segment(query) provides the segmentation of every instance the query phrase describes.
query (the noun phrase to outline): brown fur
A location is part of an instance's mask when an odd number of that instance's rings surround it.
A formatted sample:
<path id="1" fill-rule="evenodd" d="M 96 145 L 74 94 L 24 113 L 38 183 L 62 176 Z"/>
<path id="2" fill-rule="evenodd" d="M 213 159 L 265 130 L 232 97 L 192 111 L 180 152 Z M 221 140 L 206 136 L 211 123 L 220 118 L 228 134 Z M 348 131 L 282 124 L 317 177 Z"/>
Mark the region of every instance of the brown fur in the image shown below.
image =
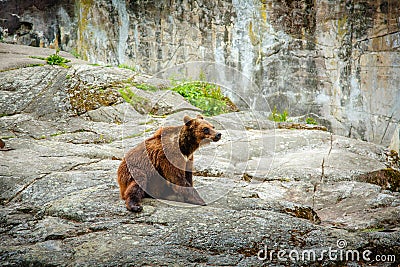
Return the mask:
<path id="1" fill-rule="evenodd" d="M 205 205 L 205 203 L 193 188 L 192 174 L 193 162 L 193 153 L 198 149 L 201 144 L 220 140 L 221 134 L 215 131 L 213 126 L 202 117 L 198 116 L 193 119 L 188 116 L 184 116 L 184 126 L 178 126 L 164 127 L 157 130 L 154 135 L 130 150 L 120 164 L 118 171 L 118 181 L 120 188 L 121 198 L 125 200 L 127 209 L 131 211 L 138 212 L 142 210 L 140 203 L 142 199 L 146 195 L 156 198 L 171 199 L 199 205 Z"/>

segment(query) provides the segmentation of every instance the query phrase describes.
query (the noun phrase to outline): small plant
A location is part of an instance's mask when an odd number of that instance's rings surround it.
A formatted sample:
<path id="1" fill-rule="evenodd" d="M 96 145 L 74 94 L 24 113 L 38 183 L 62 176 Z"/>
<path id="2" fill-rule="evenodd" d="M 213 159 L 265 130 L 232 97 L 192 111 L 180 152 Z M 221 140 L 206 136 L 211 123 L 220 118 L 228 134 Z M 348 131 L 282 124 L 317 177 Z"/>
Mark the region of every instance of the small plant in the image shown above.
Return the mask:
<path id="1" fill-rule="evenodd" d="M 283 113 L 279 113 L 277 110 L 276 106 L 274 106 L 274 108 L 271 112 L 270 117 L 269 115 L 268 119 L 273 121 L 276 122 L 283 122 L 287 121 L 288 115 L 288 114 L 287 110 L 284 110 Z"/>
<path id="2" fill-rule="evenodd" d="M 47 64 L 52 65 L 57 65 L 67 68 L 69 67 L 65 64 L 71 61 L 59 55 L 59 49 L 57 49 L 55 54 L 48 56 L 46 59 Z"/>
<path id="3" fill-rule="evenodd" d="M 306 120 L 306 124 L 308 124 L 317 125 L 317 121 L 313 118 L 311 117 L 307 117 Z"/>

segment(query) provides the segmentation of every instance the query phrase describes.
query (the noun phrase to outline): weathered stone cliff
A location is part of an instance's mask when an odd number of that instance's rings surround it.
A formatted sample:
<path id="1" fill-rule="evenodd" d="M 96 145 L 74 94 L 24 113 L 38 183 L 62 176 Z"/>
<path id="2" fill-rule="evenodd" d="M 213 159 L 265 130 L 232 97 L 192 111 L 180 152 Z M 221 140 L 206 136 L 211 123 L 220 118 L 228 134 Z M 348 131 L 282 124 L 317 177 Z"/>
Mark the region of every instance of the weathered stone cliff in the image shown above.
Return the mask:
<path id="1" fill-rule="evenodd" d="M 116 178 L 116 171 L 125 152 L 152 134 L 164 124 L 181 125 L 184 114 L 195 115 L 198 111 L 183 99 L 164 88 L 168 81 L 159 80 L 122 68 L 87 65 L 75 60 L 66 68 L 44 64 L 37 67 L 37 59 L 28 56 L 48 56 L 53 50 L 11 45 L 0 44 L 0 53 L 8 55 L 0 65 L 0 139 L 5 141 L 5 147 L 0 149 L 0 266 L 289 266 L 398 266 L 400 257 L 400 197 L 399 172 L 385 168 L 384 147 L 318 130 L 274 129 L 274 123 L 264 120 L 253 111 L 234 112 L 209 118 L 223 134 L 222 140 L 199 149 L 195 155 L 195 187 L 209 205 L 197 207 L 145 198 L 143 212 L 139 214 L 129 213 L 120 199 Z M 140 113 L 122 99 L 119 93 L 120 88 L 128 88 L 144 99 L 145 107 Z M 135 87 L 144 82 L 155 90 L 143 91 Z M 280 260 L 276 254 L 282 249 L 285 253 Z M 272 256 L 265 258 L 265 245 Z M 386 260 L 376 260 L 379 255 Z"/>
<path id="2" fill-rule="evenodd" d="M 250 98 L 256 99 L 260 94 L 266 97 L 270 106 L 282 111 L 286 109 L 292 115 L 305 115 L 311 113 L 321 116 L 335 133 L 381 144 L 388 145 L 400 119 L 400 52 L 400 2 L 396 0 L 354 0 L 350 1 L 330 0 L 313 1 L 229 0 L 206 1 L 202 0 L 146 1 L 131 1 L 113 0 L 91 1 L 68 0 L 58 1 L 1 1 L 0 13 L 2 32 L 2 39 L 6 41 L 38 46 L 57 47 L 77 54 L 94 63 L 118 65 L 124 63 L 153 74 L 181 63 L 192 61 L 208 61 L 236 68 L 255 83 L 257 90 L 249 90 Z M 227 81 L 235 80 L 226 69 L 220 69 Z M 205 73 L 211 81 L 215 73 Z M 247 90 L 248 84 L 241 84 L 242 90 Z M 270 109 L 262 105 L 258 109 Z"/>

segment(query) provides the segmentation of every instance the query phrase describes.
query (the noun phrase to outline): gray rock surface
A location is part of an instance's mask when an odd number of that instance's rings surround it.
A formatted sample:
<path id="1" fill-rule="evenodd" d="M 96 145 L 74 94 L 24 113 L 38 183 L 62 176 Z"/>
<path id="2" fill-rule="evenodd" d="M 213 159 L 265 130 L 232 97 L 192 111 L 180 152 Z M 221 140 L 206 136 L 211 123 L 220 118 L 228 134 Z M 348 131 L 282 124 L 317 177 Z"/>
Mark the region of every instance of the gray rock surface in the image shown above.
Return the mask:
<path id="1" fill-rule="evenodd" d="M 135 214 L 127 211 L 120 197 L 116 177 L 116 171 L 125 152 L 150 135 L 161 125 L 180 124 L 184 114 L 194 115 L 198 112 L 188 104 L 166 116 L 141 114 L 122 100 L 118 93 L 121 86 L 135 86 L 126 83 L 126 79 L 145 79 L 140 74 L 123 69 L 72 64 L 70 69 L 44 66 L 5 71 L 0 73 L 0 137 L 12 150 L 0 151 L 0 261 L 2 266 L 267 266 L 363 266 L 370 263 L 376 266 L 396 266 L 400 257 L 400 193 L 383 189 L 379 186 L 357 180 L 358 175 L 385 168 L 384 147 L 315 130 L 275 129 L 273 124 L 255 112 L 242 112 L 226 114 L 209 118 L 222 133 L 222 141 L 201 148 L 195 155 L 195 186 L 209 205 L 201 207 L 145 198 L 143 213 Z M 301 252 L 313 250 L 317 256 L 329 249 L 359 250 L 360 261 L 329 259 L 326 253 L 323 261 L 307 258 L 291 261 L 287 255 L 292 249 Z M 77 109 L 71 103 L 71 88 L 76 88 L 85 96 L 101 87 L 115 97 L 115 103 L 94 102 L 90 109 Z M 376 262 L 375 255 L 395 255 L 397 262 Z M 146 92 L 152 106 L 165 91 Z M 259 260 L 265 246 L 275 252 L 273 259 Z M 278 261 L 276 252 L 285 249 L 287 261 Z M 367 250 L 371 251 L 371 261 L 362 260 L 362 253 Z M 53 78 L 59 79 L 56 86 L 45 87 Z M 345 248 L 338 240 L 347 241 Z M 177 98 L 177 105 L 183 101 Z"/>
<path id="2" fill-rule="evenodd" d="M 0 64 L 0 70 L 7 70 L 25 67 L 28 67 L 34 65 L 45 65 L 45 60 L 39 58 L 45 58 L 51 55 L 56 53 L 56 49 L 35 47 L 23 45 L 14 45 L 0 42 L 0 53 L 1 57 Z M 78 59 L 66 52 L 60 51 L 59 55 L 69 60 L 74 64 L 78 63 L 87 64 L 87 62 Z"/>
<path id="3" fill-rule="evenodd" d="M 207 79 L 227 84 L 222 89 L 239 105 L 245 97 L 256 103 L 262 93 L 272 109 L 275 105 L 281 113 L 286 109 L 293 116 L 316 114 L 323 118 L 328 128 L 335 133 L 388 146 L 400 119 L 400 71 L 399 67 L 400 55 L 400 0 L 365 0 L 359 1 L 325 0 L 314 1 L 306 0 L 261 0 L 214 0 L 132 1 L 100 0 L 96 1 L 78 0 L 42 0 L 14 1 L 6 0 L 0 2 L 0 39 L 6 42 L 45 47 L 59 47 L 65 51 L 69 51 L 92 63 L 111 65 L 125 64 L 145 72 L 173 78 L 179 74 L 199 80 L 200 73 Z M 214 64 L 218 71 L 208 71 L 203 63 Z M 18 64 L 19 55 L 11 65 Z M 269 109 L 262 103 L 258 108 Z M 193 62 L 194 68 L 186 65 Z"/>

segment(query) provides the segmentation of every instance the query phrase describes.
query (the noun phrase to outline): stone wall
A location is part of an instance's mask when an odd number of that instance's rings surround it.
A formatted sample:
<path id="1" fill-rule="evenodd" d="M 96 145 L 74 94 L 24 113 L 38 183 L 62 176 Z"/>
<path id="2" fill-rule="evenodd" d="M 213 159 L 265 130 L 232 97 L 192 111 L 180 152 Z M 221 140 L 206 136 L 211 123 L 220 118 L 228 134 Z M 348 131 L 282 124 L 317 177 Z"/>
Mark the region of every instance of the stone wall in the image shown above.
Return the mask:
<path id="1" fill-rule="evenodd" d="M 400 2 L 396 0 L 355 0 L 351 1 L 331 0 L 302 0 L 298 1 L 286 0 L 218 0 L 214 1 L 196 0 L 147 1 L 93 0 L 64 0 L 55 5 L 51 0 L 16 2 L 2 0 L 0 14 L 3 40 L 37 46 L 58 46 L 62 49 L 76 53 L 93 63 L 118 65 L 123 64 L 134 66 L 141 71 L 153 74 L 189 61 L 207 61 L 236 68 L 256 86 L 258 90 L 248 89 L 249 98 L 257 99 L 262 92 L 270 106 L 282 111 L 286 110 L 293 116 L 317 114 L 335 133 L 387 145 L 390 141 L 400 116 Z M 222 77 L 227 80 L 234 80 L 229 69 Z M 261 110 L 270 108 L 261 105 L 254 107 Z"/>

